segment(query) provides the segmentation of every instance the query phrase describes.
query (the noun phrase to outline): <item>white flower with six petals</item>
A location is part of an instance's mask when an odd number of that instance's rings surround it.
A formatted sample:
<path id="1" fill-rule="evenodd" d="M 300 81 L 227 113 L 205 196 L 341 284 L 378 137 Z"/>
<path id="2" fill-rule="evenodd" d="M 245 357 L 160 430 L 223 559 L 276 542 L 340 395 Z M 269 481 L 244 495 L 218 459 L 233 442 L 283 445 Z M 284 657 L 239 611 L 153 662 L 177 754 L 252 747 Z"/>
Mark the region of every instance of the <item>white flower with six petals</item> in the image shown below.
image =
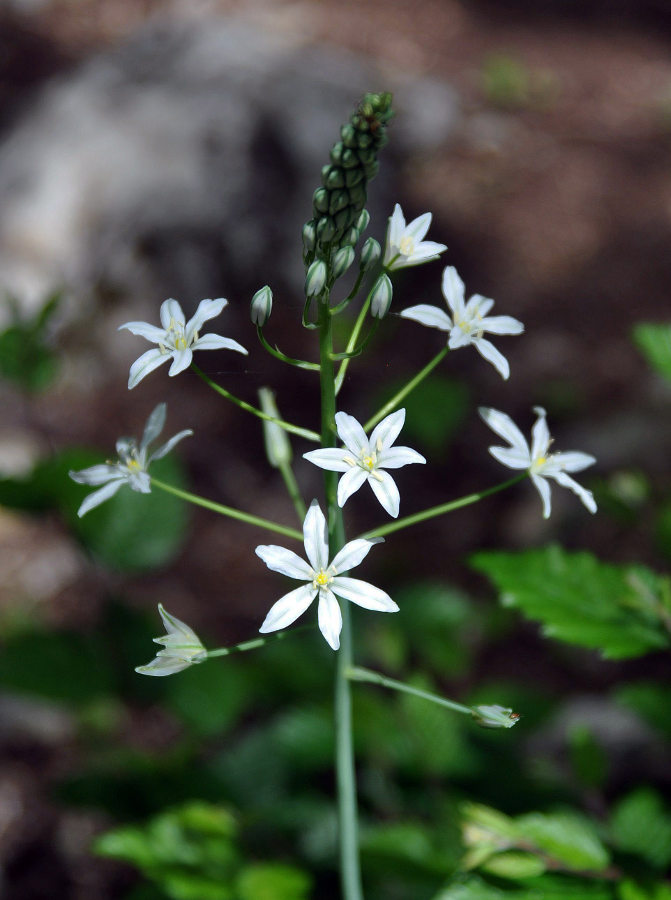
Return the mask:
<path id="1" fill-rule="evenodd" d="M 399 514 L 400 495 L 394 480 L 384 469 L 390 468 L 394 469 L 413 463 L 426 463 L 425 457 L 408 447 L 392 447 L 405 422 L 405 409 L 400 409 L 383 419 L 375 428 L 368 439 L 362 426 L 353 416 L 340 412 L 335 415 L 338 435 L 346 446 L 342 449 L 325 448 L 304 453 L 303 457 L 323 469 L 345 473 L 338 483 L 337 503 L 341 508 L 348 498 L 367 481 L 383 508 L 394 518 Z"/>
<path id="2" fill-rule="evenodd" d="M 541 497 L 543 504 L 543 517 L 548 518 L 551 512 L 551 488 L 546 479 L 550 478 L 574 492 L 590 512 L 595 513 L 597 508 L 593 495 L 566 473 L 580 471 L 595 463 L 597 459 L 589 454 L 577 451 L 548 453 L 552 441 L 546 421 L 546 411 L 541 407 L 533 407 L 538 418 L 532 429 L 532 443 L 530 447 L 521 432 L 509 416 L 499 411 L 489 408 L 480 408 L 479 413 L 488 426 L 510 443 L 510 447 L 491 446 L 488 451 L 499 461 L 510 468 L 528 470 L 531 478 Z"/>
<path id="3" fill-rule="evenodd" d="M 495 366 L 504 379 L 509 378 L 509 365 L 505 357 L 482 334 L 489 333 L 500 335 L 517 335 L 524 331 L 523 323 L 510 316 L 487 316 L 495 302 L 480 295 L 474 295 L 465 303 L 464 284 L 454 267 L 446 267 L 443 273 L 442 284 L 442 292 L 452 313 L 452 318 L 443 309 L 427 304 L 421 304 L 402 311 L 400 316 L 449 333 L 448 345 L 451 350 L 472 344 L 483 357 Z"/>
<path id="4" fill-rule="evenodd" d="M 392 215 L 389 220 L 383 265 L 388 271 L 417 265 L 438 259 L 440 254 L 447 249 L 446 245 L 430 241 L 423 240 L 431 224 L 432 214 L 428 212 L 416 218 L 407 225 L 400 205 L 396 204 Z"/>
<path id="5" fill-rule="evenodd" d="M 191 428 L 181 431 L 152 453 L 148 454 L 149 445 L 157 438 L 163 429 L 166 417 L 166 403 L 161 403 L 153 410 L 148 419 L 139 446 L 135 438 L 123 437 L 118 439 L 116 446 L 118 458 L 116 463 L 99 464 L 77 472 L 72 471 L 68 474 L 76 482 L 92 486 L 103 485 L 100 489 L 88 495 L 79 508 L 78 517 L 82 516 L 114 495 L 126 483 L 134 492 L 151 493 L 151 481 L 147 470 L 151 462 L 164 456 L 182 439 L 193 434 Z"/>
<path id="6" fill-rule="evenodd" d="M 166 631 L 166 635 L 154 639 L 154 643 L 163 645 L 163 649 L 157 652 L 156 657 L 146 665 L 136 667 L 135 671 L 140 674 L 152 676 L 165 676 L 173 674 L 202 661 L 207 658 L 207 652 L 195 632 L 185 623 L 169 613 L 159 604 L 158 609 Z"/>
<path id="7" fill-rule="evenodd" d="M 397 612 L 399 607 L 385 592 L 366 582 L 338 574 L 350 570 L 364 559 L 373 545 L 382 539 L 357 539 L 347 543 L 329 564 L 328 557 L 329 553 L 326 520 L 316 500 L 313 500 L 303 523 L 304 544 L 307 562 L 292 551 L 276 545 L 259 545 L 255 552 L 271 570 L 306 583 L 283 596 L 272 606 L 259 630 L 263 633 L 274 632 L 291 624 L 309 607 L 315 597 L 319 596 L 318 613 L 318 627 L 333 650 L 339 649 L 339 637 L 342 627 L 342 616 L 337 596 L 370 610 L 385 612 Z"/>
<path id="8" fill-rule="evenodd" d="M 132 389 L 147 375 L 169 359 L 173 360 L 168 374 L 173 377 L 188 368 L 191 363 L 194 350 L 231 349 L 246 355 L 248 351 L 235 340 L 211 333 L 198 337 L 204 322 L 219 315 L 228 302 L 225 298 L 202 300 L 192 318 L 187 323 L 183 311 L 178 301 L 171 299 L 164 301 L 160 308 L 160 328 L 149 323 L 133 321 L 119 326 L 119 330 L 125 329 L 154 343 L 158 344 L 158 348 L 147 351 L 132 364 L 129 375 L 128 389 Z"/>

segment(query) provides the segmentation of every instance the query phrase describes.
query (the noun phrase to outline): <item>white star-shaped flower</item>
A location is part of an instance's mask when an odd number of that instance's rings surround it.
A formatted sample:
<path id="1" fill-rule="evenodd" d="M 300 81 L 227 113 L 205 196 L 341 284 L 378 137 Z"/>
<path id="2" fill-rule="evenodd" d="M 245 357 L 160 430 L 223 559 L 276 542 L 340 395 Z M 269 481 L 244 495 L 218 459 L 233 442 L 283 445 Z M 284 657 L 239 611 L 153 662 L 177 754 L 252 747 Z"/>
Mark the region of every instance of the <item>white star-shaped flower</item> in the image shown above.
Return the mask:
<path id="1" fill-rule="evenodd" d="M 523 323 L 510 316 L 487 316 L 495 302 L 480 295 L 474 295 L 465 303 L 464 284 L 454 267 L 446 267 L 443 273 L 442 284 L 442 292 L 452 313 L 452 318 L 443 310 L 432 305 L 422 304 L 401 311 L 400 316 L 449 333 L 448 345 L 451 350 L 472 344 L 483 357 L 495 366 L 504 379 L 509 378 L 509 365 L 505 357 L 482 334 L 489 333 L 500 335 L 517 335 L 524 331 Z"/>
<path id="2" fill-rule="evenodd" d="M 338 435 L 346 446 L 342 449 L 326 448 L 304 453 L 303 457 L 323 469 L 345 473 L 338 483 L 337 502 L 341 508 L 348 498 L 367 481 L 384 509 L 393 517 L 397 517 L 399 513 L 400 495 L 394 480 L 385 469 L 394 469 L 413 463 L 426 463 L 425 458 L 417 452 L 407 447 L 392 447 L 405 422 L 405 409 L 400 409 L 383 419 L 375 428 L 368 439 L 362 425 L 352 416 L 340 411 L 335 417 Z"/>
<path id="3" fill-rule="evenodd" d="M 165 676 L 173 674 L 204 660 L 207 656 L 207 652 L 195 632 L 185 623 L 168 613 L 160 603 L 158 609 L 166 631 L 166 635 L 154 639 L 154 643 L 162 645 L 164 649 L 158 651 L 156 656 L 150 663 L 135 668 L 136 673 L 152 676 Z"/>
<path id="4" fill-rule="evenodd" d="M 550 478 L 574 492 L 590 512 L 595 513 L 597 508 L 593 495 L 566 473 L 580 471 L 595 463 L 597 459 L 589 454 L 576 451 L 548 453 L 552 440 L 546 422 L 546 411 L 541 407 L 533 407 L 538 418 L 532 429 L 532 443 L 530 447 L 521 432 L 509 416 L 499 411 L 489 408 L 480 408 L 479 412 L 485 423 L 499 435 L 509 442 L 510 447 L 491 446 L 488 451 L 499 461 L 510 468 L 528 470 L 531 478 L 541 497 L 543 504 L 543 517 L 548 518 L 551 512 L 551 487 L 546 479 Z"/>
<path id="5" fill-rule="evenodd" d="M 77 472 L 71 471 L 69 476 L 78 483 L 92 486 L 103 485 L 100 489 L 87 496 L 78 510 L 79 518 L 111 497 L 126 483 L 134 492 L 151 493 L 151 485 L 148 468 L 152 461 L 162 458 L 182 439 L 193 434 L 191 428 L 181 431 L 152 453 L 148 453 L 149 445 L 161 434 L 166 418 L 166 403 L 161 403 L 153 410 L 148 419 L 139 446 L 135 438 L 123 437 L 118 439 L 116 446 L 118 458 L 116 463 L 99 464 Z"/>
<path id="6" fill-rule="evenodd" d="M 446 245 L 430 241 L 423 240 L 431 224 L 432 214 L 428 212 L 416 218 L 407 225 L 400 205 L 396 204 L 392 215 L 389 220 L 383 265 L 388 271 L 417 265 L 437 259 L 441 253 L 447 249 Z"/>
<path id="7" fill-rule="evenodd" d="M 158 348 L 147 351 L 132 364 L 129 375 L 128 389 L 132 389 L 147 375 L 169 359 L 173 360 L 168 374 L 173 377 L 191 365 L 194 350 L 231 349 L 246 355 L 248 351 L 235 340 L 211 333 L 198 337 L 204 322 L 219 315 L 228 302 L 225 298 L 202 300 L 192 318 L 187 323 L 181 305 L 174 299 L 169 299 L 163 302 L 160 308 L 161 328 L 148 323 L 132 321 L 119 326 L 119 330 L 125 329 L 154 343 L 158 344 Z"/>
<path id="8" fill-rule="evenodd" d="M 383 612 L 397 612 L 399 607 L 385 592 L 366 582 L 338 574 L 350 570 L 364 559 L 372 546 L 380 540 L 356 539 L 346 544 L 329 564 L 328 535 L 326 521 L 318 503 L 314 499 L 307 513 L 303 524 L 304 543 L 307 562 L 292 551 L 276 545 L 259 545 L 255 552 L 271 570 L 306 583 L 283 596 L 272 606 L 259 630 L 264 634 L 284 628 L 294 622 L 310 605 L 315 597 L 319 595 L 318 614 L 319 628 L 330 646 L 336 651 L 339 646 L 339 637 L 342 627 L 342 616 L 337 596 L 367 609 Z"/>

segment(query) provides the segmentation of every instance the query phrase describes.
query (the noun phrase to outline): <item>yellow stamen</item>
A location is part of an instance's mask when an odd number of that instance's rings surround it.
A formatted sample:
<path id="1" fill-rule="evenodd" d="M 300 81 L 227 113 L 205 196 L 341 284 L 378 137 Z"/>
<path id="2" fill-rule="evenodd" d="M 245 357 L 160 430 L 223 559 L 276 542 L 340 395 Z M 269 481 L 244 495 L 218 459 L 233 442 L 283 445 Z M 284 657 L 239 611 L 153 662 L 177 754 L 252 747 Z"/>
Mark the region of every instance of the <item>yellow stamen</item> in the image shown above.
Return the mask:
<path id="1" fill-rule="evenodd" d="M 327 586 L 332 579 L 330 575 L 326 572 L 324 570 L 320 570 L 316 575 L 313 581 L 313 587 L 320 587 Z"/>
<path id="2" fill-rule="evenodd" d="M 415 247 L 415 242 L 413 238 L 406 235 L 401 240 L 399 244 L 399 249 L 402 255 L 407 256 L 411 256 L 414 251 Z"/>

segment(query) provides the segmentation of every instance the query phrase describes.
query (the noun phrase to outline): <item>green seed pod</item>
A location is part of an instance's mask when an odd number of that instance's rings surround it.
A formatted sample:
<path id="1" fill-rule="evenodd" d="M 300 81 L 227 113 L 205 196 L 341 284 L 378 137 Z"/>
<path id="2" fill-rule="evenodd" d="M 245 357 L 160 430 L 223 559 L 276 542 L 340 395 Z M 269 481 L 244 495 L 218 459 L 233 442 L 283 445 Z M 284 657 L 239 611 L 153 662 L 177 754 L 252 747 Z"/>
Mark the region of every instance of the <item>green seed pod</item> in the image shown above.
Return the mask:
<path id="1" fill-rule="evenodd" d="M 332 265 L 332 272 L 335 279 L 340 278 L 349 268 L 354 260 L 355 256 L 354 248 L 350 246 L 346 246 L 337 251 L 333 256 Z"/>

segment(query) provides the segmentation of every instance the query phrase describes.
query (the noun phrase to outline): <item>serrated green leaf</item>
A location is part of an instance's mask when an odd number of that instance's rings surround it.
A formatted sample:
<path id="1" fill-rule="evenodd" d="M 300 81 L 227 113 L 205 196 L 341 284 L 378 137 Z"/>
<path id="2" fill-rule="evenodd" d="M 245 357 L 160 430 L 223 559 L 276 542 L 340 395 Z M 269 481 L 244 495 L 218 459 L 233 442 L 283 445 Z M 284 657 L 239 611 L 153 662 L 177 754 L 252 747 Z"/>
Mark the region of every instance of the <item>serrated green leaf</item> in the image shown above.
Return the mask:
<path id="1" fill-rule="evenodd" d="M 671 324 L 640 323 L 634 329 L 633 335 L 635 343 L 650 365 L 660 374 L 671 380 Z"/>
<path id="2" fill-rule="evenodd" d="M 600 651 L 605 658 L 614 659 L 634 657 L 669 645 L 670 637 L 663 627 L 661 619 L 651 608 L 650 584 L 657 583 L 660 595 L 665 588 L 664 580 L 642 567 L 617 566 L 601 562 L 589 553 L 570 553 L 557 546 L 517 553 L 505 552 L 482 552 L 471 557 L 472 567 L 488 576 L 499 590 L 502 605 L 518 608 L 529 618 L 541 623 L 545 635 Z"/>

